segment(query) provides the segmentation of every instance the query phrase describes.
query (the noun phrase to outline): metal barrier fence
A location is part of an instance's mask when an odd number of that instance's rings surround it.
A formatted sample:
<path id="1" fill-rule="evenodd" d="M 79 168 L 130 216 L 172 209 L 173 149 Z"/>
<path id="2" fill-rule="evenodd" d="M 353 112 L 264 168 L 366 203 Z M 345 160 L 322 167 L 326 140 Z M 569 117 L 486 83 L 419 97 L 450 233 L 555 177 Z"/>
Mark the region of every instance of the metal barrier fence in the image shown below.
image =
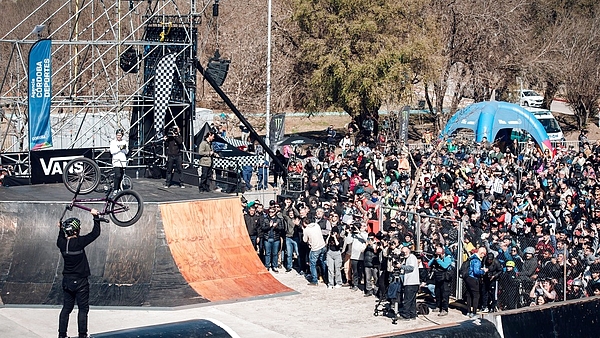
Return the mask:
<path id="1" fill-rule="evenodd" d="M 443 217 L 435 216 L 408 210 L 404 210 L 387 206 L 383 206 L 384 210 L 389 211 L 389 216 L 391 220 L 396 220 L 398 227 L 397 233 L 405 238 L 399 238 L 401 243 L 411 245 L 411 250 L 416 251 L 423 262 L 426 265 L 433 256 L 436 245 L 440 245 L 450 251 L 453 261 L 452 270 L 454 275 L 452 282 L 451 293 L 456 298 L 462 298 L 463 282 L 458 275 L 458 270 L 463 261 L 467 259 L 466 255 L 459 254 L 464 252 L 462 237 L 464 225 L 462 221 Z M 425 282 L 433 296 L 433 282 L 429 280 Z"/>
<path id="2" fill-rule="evenodd" d="M 568 140 L 564 141 L 552 141 L 551 143 L 554 148 L 564 148 L 568 150 L 571 149 L 577 151 L 579 150 L 579 141 Z M 432 150 L 435 145 L 431 143 L 428 144 L 424 143 L 408 143 L 408 147 L 410 151 L 418 150 L 422 152 L 428 152 Z M 518 142 L 518 146 L 517 151 L 520 153 L 526 146 L 528 142 Z M 591 145 L 595 144 L 596 140 L 588 140 L 589 144 Z"/>
<path id="3" fill-rule="evenodd" d="M 437 244 L 446 248 L 453 260 L 453 278 L 451 282 L 451 294 L 456 299 L 465 299 L 465 286 L 459 270 L 462 264 L 473 254 L 472 250 L 482 244 L 488 248 L 488 253 L 494 254 L 494 259 L 490 261 L 483 260 L 482 265 L 491 269 L 480 280 L 480 307 L 491 311 L 512 309 L 577 298 L 578 282 L 571 285 L 567 282 L 577 276 L 582 279 L 583 270 L 578 273 L 565 259 L 567 255 L 566 246 L 562 247 L 562 251 L 554 253 L 549 247 L 534 244 L 527 236 L 517 236 L 504 241 L 494 233 L 480 237 L 487 237 L 484 243 L 470 235 L 464 235 L 470 230 L 464 221 L 429 215 L 411 210 L 403 210 L 383 205 L 384 213 L 398 223 L 397 233 L 401 235 L 400 242 L 411 247 L 425 263 L 432 258 Z M 433 281 L 425 280 L 426 287 L 433 296 Z M 525 248 L 531 248 L 536 251 L 532 254 L 524 254 Z M 509 260 L 514 263 L 514 268 L 509 269 L 506 264 Z M 533 276 L 528 275 L 533 269 Z"/>

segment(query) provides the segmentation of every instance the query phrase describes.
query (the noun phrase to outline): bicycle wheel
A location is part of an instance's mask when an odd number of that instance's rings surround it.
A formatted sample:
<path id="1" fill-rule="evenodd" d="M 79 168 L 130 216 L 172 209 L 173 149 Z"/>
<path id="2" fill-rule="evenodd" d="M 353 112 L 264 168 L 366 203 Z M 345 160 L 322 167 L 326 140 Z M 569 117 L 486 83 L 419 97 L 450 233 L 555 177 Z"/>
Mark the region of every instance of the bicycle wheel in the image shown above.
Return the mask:
<path id="1" fill-rule="evenodd" d="M 87 194 L 93 191 L 98 186 L 100 179 L 100 170 L 97 164 L 93 160 L 83 157 L 70 160 L 63 170 L 63 182 L 66 188 L 72 193 Z"/>
<path id="2" fill-rule="evenodd" d="M 123 175 L 123 177 L 121 183 L 121 190 L 129 190 L 133 188 L 133 184 L 131 178 L 127 175 Z"/>
<path id="3" fill-rule="evenodd" d="M 114 223 L 119 226 L 124 227 L 130 226 L 139 220 L 143 211 L 143 201 L 140 195 L 136 191 L 130 190 L 123 190 L 116 195 L 114 199 L 109 200 L 110 204 L 108 210 L 109 216 Z"/>

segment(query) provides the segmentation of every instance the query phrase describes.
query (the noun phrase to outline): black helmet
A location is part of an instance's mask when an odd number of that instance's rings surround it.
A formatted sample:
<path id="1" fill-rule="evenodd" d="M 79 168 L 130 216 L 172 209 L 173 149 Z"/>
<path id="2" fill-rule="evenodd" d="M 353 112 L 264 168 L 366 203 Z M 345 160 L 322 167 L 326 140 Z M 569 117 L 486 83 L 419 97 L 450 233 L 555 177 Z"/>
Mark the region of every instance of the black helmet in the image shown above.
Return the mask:
<path id="1" fill-rule="evenodd" d="M 70 218 L 62 222 L 62 229 L 66 236 L 70 237 L 74 235 L 78 235 L 80 231 L 81 223 L 79 219 L 75 218 Z"/>
<path id="2" fill-rule="evenodd" d="M 118 134 L 124 135 L 124 130 L 119 128 L 119 130 L 118 128 L 115 132 L 115 135 Z"/>

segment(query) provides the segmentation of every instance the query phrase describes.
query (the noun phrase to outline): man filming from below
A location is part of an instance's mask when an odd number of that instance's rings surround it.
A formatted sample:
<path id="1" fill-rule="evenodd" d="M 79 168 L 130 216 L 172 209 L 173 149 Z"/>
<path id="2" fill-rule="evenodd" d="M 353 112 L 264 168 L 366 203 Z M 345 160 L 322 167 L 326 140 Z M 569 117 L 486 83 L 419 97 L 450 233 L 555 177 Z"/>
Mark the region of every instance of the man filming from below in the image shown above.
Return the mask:
<path id="1" fill-rule="evenodd" d="M 115 176 L 113 190 L 113 194 L 115 194 L 120 190 L 121 184 L 125 169 L 127 165 L 127 153 L 128 155 L 127 141 L 123 140 L 124 133 L 123 129 L 117 129 L 115 138 L 110 143 L 110 152 L 112 156 L 112 163 Z"/>
<path id="2" fill-rule="evenodd" d="M 75 218 L 70 218 L 59 224 L 59 232 L 56 244 L 60 251 L 64 261 L 62 286 L 63 290 L 63 307 L 60 313 L 59 320 L 59 338 L 66 338 L 69 316 L 73 309 L 76 301 L 78 308 L 78 338 L 87 338 L 89 303 L 89 288 L 88 277 L 91 273 L 87 257 L 84 249 L 100 236 L 100 220 L 97 209 L 93 209 L 89 212 L 93 215 L 94 221 L 93 228 L 91 232 L 85 235 L 80 236 L 81 223 L 79 219 Z"/>
<path id="3" fill-rule="evenodd" d="M 182 140 L 178 126 L 173 126 L 169 131 L 165 137 L 164 135 L 164 140 L 167 158 L 167 168 L 166 175 L 165 188 L 169 188 L 171 186 L 174 172 L 178 173 L 178 183 L 179 187 L 184 188 L 184 186 L 181 180 L 182 178 L 182 160 L 183 162 L 182 149 L 183 145 Z"/>
<path id="4" fill-rule="evenodd" d="M 428 266 L 432 269 L 435 288 L 436 311 L 438 312 L 438 316 L 448 316 L 448 310 L 450 291 L 451 273 L 450 268 L 452 261 L 451 256 L 446 253 L 443 247 L 437 245 L 435 253 L 435 257 L 429 261 Z"/>

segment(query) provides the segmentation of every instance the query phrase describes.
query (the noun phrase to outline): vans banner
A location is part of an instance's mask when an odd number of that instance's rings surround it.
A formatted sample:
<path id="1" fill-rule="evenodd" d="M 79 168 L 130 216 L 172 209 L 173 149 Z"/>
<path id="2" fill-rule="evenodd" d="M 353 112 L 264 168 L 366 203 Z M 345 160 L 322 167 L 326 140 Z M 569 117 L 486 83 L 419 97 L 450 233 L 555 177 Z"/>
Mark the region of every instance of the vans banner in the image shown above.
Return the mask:
<path id="1" fill-rule="evenodd" d="M 28 102 L 29 110 L 29 150 L 38 150 L 52 147 L 52 140 L 50 120 L 50 114 L 52 90 L 51 44 L 51 39 L 43 39 L 35 43 L 32 47 L 29 54 L 28 78 L 29 82 Z"/>
<path id="2" fill-rule="evenodd" d="M 92 158 L 92 148 L 76 148 L 78 149 L 56 150 L 48 150 L 32 152 L 30 156 L 31 184 L 45 184 L 58 183 L 62 182 L 63 170 L 67 163 L 73 159 L 83 157 Z"/>

